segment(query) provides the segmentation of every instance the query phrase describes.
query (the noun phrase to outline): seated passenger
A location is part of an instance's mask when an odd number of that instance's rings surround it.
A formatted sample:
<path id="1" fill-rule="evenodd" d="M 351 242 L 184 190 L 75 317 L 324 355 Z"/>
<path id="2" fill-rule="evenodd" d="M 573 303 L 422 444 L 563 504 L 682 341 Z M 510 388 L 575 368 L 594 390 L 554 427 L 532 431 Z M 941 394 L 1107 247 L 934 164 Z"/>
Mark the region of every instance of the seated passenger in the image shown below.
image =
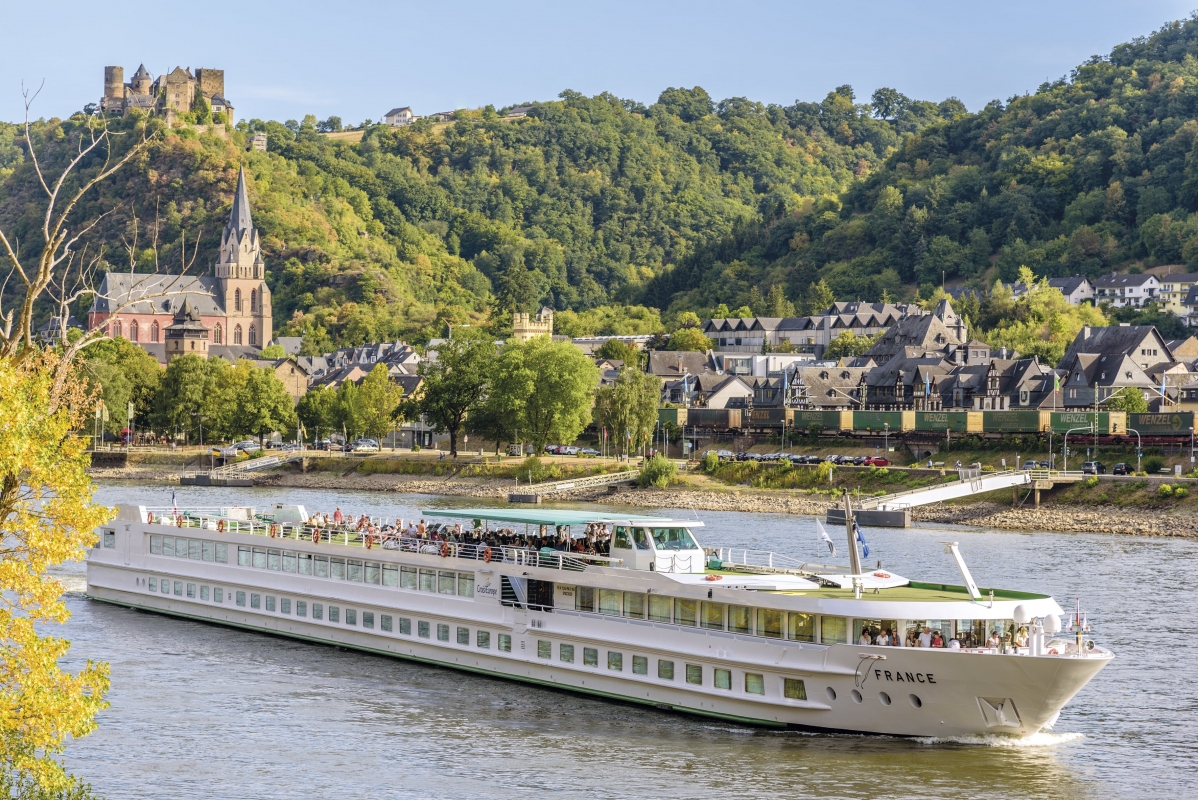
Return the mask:
<path id="1" fill-rule="evenodd" d="M 936 648 L 944 648 L 944 641 L 941 632 L 938 630 L 934 630 L 931 641 L 931 647 Z"/>
<path id="2" fill-rule="evenodd" d="M 859 638 L 858 644 L 863 646 L 867 645 L 871 645 L 872 643 L 868 629 L 863 629 Z"/>
<path id="3" fill-rule="evenodd" d="M 875 644 L 881 646 L 890 646 L 890 632 L 888 628 L 879 634 L 876 639 Z"/>
<path id="4" fill-rule="evenodd" d="M 987 641 L 987 647 L 998 649 L 1001 645 L 1001 638 L 998 630 L 995 629 Z"/>

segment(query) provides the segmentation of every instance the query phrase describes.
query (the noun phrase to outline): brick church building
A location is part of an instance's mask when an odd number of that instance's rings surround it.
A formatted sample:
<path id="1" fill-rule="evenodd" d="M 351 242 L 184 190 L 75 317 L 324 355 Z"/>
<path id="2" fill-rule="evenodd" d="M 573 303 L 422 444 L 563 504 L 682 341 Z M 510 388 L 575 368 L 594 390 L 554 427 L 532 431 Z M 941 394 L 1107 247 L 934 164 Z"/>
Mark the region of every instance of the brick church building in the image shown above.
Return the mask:
<path id="1" fill-rule="evenodd" d="M 183 316 L 205 328 L 206 354 L 234 361 L 240 358 L 256 359 L 273 335 L 270 291 L 265 282 L 259 235 L 252 222 L 244 168 L 239 175 L 232 207 L 222 238 L 217 260 L 210 275 L 199 276 L 160 274 L 105 273 L 88 316 L 88 328 L 104 327 L 109 336 L 125 338 L 140 345 L 165 365 L 168 360 L 166 329 Z M 146 297 L 115 314 L 112 310 Z"/>

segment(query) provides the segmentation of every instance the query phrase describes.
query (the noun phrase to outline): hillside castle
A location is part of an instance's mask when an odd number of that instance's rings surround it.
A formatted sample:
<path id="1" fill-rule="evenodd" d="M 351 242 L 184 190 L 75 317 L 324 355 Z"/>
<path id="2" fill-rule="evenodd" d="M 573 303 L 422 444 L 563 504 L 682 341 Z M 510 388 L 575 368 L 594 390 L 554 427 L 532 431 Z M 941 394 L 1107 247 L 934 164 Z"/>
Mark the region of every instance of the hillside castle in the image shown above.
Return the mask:
<path id="1" fill-rule="evenodd" d="M 127 84 L 124 79 L 124 67 L 107 65 L 104 69 L 104 91 L 99 106 L 100 112 L 125 114 L 134 109 L 140 109 L 148 113 L 163 115 L 170 123 L 176 115 L 191 112 L 201 96 L 208 104 L 213 114 L 223 114 L 225 123 L 231 126 L 234 122 L 234 108 L 224 95 L 224 70 L 197 68 L 193 76 L 191 68 L 177 68 L 154 79 L 142 64 Z"/>

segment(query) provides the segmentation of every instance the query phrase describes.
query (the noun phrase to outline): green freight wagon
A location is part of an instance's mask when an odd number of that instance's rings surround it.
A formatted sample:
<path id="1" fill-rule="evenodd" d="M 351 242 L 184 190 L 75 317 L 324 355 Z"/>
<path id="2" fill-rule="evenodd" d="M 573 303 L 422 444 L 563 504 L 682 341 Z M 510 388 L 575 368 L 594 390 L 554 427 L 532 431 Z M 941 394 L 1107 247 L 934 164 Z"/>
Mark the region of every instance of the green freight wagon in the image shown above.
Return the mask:
<path id="1" fill-rule="evenodd" d="M 723 430 L 736 430 L 741 428 L 741 409 L 708 409 L 704 408 L 696 409 L 688 409 L 688 427 L 693 427 L 711 429 L 718 431 Z"/>
<path id="2" fill-rule="evenodd" d="M 1129 433 L 1133 430 L 1139 433 L 1141 437 L 1154 436 L 1189 436 L 1191 429 L 1194 425 L 1194 412 L 1173 412 L 1171 413 L 1134 413 L 1128 414 L 1127 428 Z"/>
<path id="3" fill-rule="evenodd" d="M 680 427 L 684 427 L 688 425 L 688 409 L 684 408 L 659 408 L 658 415 L 658 419 L 661 424 L 671 424 Z"/>
<path id="4" fill-rule="evenodd" d="M 1122 435 L 1126 433 L 1125 414 L 1121 412 L 1102 412 L 1070 411 L 1068 412 L 1051 412 L 1051 430 L 1055 433 L 1062 433 L 1079 428 L 1088 428 L 1097 422 L 1097 434 L 1102 435 Z"/>
<path id="5" fill-rule="evenodd" d="M 790 424 L 797 430 L 810 430 L 811 425 L 818 425 L 821 430 L 838 431 L 852 429 L 852 411 L 845 411 L 792 410 Z"/>
<path id="6" fill-rule="evenodd" d="M 969 430 L 968 422 L 969 412 L 929 412 L 915 411 L 915 431 L 958 432 L 965 432 Z"/>
<path id="7" fill-rule="evenodd" d="M 983 416 L 983 432 L 988 433 L 1037 433 L 1045 430 L 1048 423 L 1046 415 L 1037 410 L 1011 410 L 1009 411 L 987 411 L 981 412 Z"/>
<path id="8" fill-rule="evenodd" d="M 785 426 L 790 427 L 788 409 L 781 407 L 771 407 L 769 408 L 756 408 L 742 411 L 742 417 L 748 416 L 748 427 L 755 430 L 764 429 L 780 430 Z"/>
<path id="9" fill-rule="evenodd" d="M 853 431 L 881 432 L 887 430 L 894 432 L 900 432 L 915 429 L 915 411 L 854 411 L 853 416 Z"/>

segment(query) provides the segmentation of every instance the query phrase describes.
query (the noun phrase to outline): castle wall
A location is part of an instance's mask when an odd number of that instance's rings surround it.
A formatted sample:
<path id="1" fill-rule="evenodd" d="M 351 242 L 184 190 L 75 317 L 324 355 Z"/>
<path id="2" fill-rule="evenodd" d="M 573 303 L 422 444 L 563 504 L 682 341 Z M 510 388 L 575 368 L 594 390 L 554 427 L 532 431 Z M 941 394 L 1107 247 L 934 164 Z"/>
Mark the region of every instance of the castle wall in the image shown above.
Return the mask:
<path id="1" fill-rule="evenodd" d="M 214 95 L 219 94 L 224 96 L 224 71 L 222 70 L 207 68 L 197 68 L 195 72 L 198 85 L 201 92 L 207 99 L 211 99 Z"/>

